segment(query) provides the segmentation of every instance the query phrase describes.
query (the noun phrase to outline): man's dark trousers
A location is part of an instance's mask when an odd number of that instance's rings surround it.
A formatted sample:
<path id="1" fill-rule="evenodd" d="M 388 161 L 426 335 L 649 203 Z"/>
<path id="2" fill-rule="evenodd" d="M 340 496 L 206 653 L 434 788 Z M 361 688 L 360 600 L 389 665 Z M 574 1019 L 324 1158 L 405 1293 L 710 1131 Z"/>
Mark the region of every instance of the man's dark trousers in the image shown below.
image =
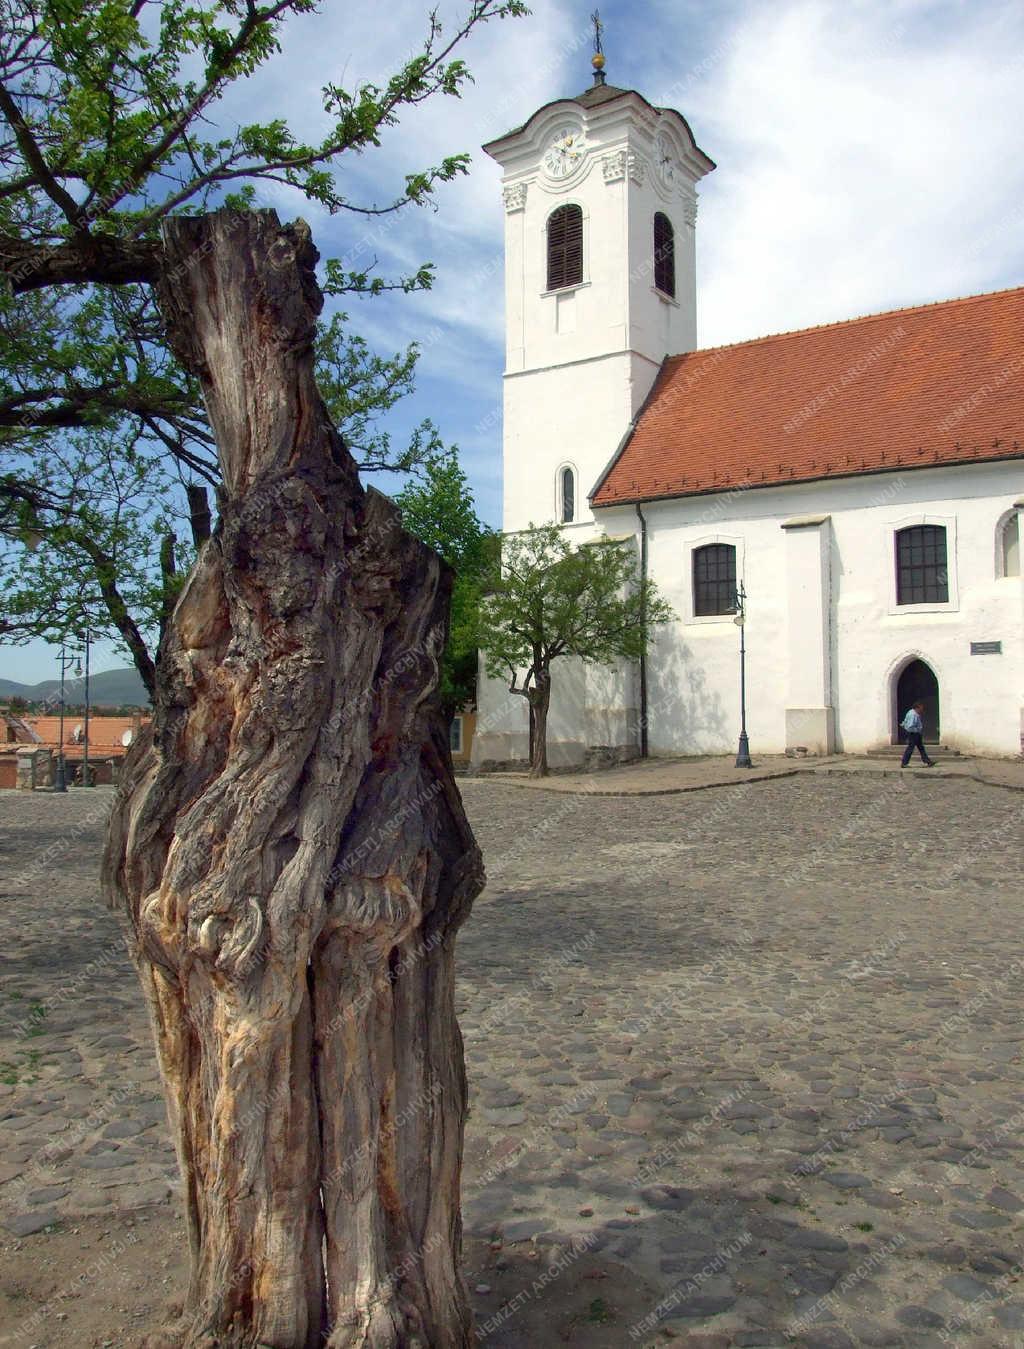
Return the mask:
<path id="1" fill-rule="evenodd" d="M 907 741 L 901 764 L 902 768 L 908 766 L 915 748 L 919 750 L 921 757 L 925 764 L 930 764 L 931 760 L 927 756 L 924 746 L 922 732 L 907 732 Z"/>

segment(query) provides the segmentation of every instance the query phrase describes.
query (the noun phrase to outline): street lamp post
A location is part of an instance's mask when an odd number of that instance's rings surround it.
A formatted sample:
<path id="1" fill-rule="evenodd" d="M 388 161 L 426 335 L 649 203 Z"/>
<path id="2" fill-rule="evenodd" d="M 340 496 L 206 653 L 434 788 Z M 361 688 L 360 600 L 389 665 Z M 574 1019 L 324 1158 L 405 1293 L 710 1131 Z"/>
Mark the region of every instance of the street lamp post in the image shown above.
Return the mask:
<path id="1" fill-rule="evenodd" d="M 89 772 L 89 728 L 90 700 L 89 666 L 90 652 L 90 634 L 87 627 L 84 634 L 85 658 L 84 681 L 85 706 L 83 744 L 83 767 L 82 786 L 91 786 Z"/>
<path id="2" fill-rule="evenodd" d="M 746 594 L 742 580 L 736 592 L 734 623 L 740 628 L 740 698 L 741 726 L 735 768 L 752 768 L 746 725 L 745 642 L 745 612 Z"/>
<path id="3" fill-rule="evenodd" d="M 60 673 L 59 738 L 56 769 L 54 783 L 54 790 L 60 792 L 67 792 L 64 748 L 65 686 L 65 677 L 66 671 L 76 658 L 68 653 L 62 643 L 59 657 Z"/>

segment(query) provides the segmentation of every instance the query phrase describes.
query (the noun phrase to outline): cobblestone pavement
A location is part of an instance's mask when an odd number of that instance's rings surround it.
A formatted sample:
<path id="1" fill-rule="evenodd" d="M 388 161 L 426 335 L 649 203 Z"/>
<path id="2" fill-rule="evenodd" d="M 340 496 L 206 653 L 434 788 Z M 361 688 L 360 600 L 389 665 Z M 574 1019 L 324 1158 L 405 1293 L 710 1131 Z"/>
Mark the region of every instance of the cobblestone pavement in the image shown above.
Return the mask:
<path id="1" fill-rule="evenodd" d="M 1024 1345 L 1024 1282 L 1019 1282 L 1024 1205 L 1024 1040 L 1019 993 L 1024 972 L 1024 798 L 967 780 L 801 776 L 663 798 L 558 796 L 472 779 L 462 788 L 488 862 L 490 882 L 459 942 L 460 1009 L 473 1091 L 463 1198 L 467 1230 L 508 1252 L 531 1243 L 548 1269 L 560 1248 L 595 1250 L 659 1292 L 645 1316 L 621 1324 L 622 1346 L 682 1335 L 691 1346 Z M 64 1215 L 158 1201 L 175 1177 L 141 1001 L 114 922 L 96 898 L 95 865 L 106 791 L 55 796 L 0 793 L 0 943 L 6 967 L 0 1013 L 0 1214 L 22 1234 Z M 527 1349 L 512 1300 L 490 1306 L 485 1284 L 474 1298 L 483 1345 Z"/>

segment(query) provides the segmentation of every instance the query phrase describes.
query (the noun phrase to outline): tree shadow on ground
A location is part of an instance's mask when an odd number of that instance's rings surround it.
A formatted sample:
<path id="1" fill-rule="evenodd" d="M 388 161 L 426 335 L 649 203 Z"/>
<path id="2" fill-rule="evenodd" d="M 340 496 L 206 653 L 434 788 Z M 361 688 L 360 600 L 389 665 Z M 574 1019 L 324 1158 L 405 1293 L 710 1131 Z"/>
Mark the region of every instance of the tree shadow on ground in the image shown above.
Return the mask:
<path id="1" fill-rule="evenodd" d="M 967 1234 L 967 1249 L 953 1242 L 929 1248 L 930 1269 L 925 1280 L 912 1268 L 921 1251 L 911 1215 L 876 1212 L 873 1221 L 826 1220 L 803 1206 L 782 1168 L 779 1181 L 760 1183 L 764 1168 L 738 1168 L 735 1184 L 630 1184 L 607 1177 L 591 1162 L 551 1175 L 546 1186 L 512 1171 L 475 1189 L 471 1180 L 465 1206 L 467 1233 L 486 1244 L 485 1265 L 472 1276 L 494 1286 L 491 1295 L 476 1298 L 480 1328 L 488 1330 L 485 1309 L 495 1327 L 480 1342 L 515 1349 L 529 1345 L 660 1345 L 664 1338 L 716 1335 L 691 1341 L 704 1347 L 797 1345 L 810 1349 L 851 1349 L 857 1345 L 929 1346 L 954 1341 L 1019 1349 L 1020 1337 L 1008 1332 L 1024 1321 L 1024 1303 L 1014 1298 L 1017 1261 L 1009 1239 L 1002 1249 L 982 1233 Z M 598 1338 L 573 1300 L 580 1286 L 592 1286 L 608 1313 L 602 1324 L 616 1328 L 611 1339 Z M 536 1331 L 525 1333 L 516 1320 L 521 1309 L 529 1309 Z M 534 1268 L 553 1272 L 540 1288 L 527 1277 Z M 554 1194 L 561 1221 L 550 1222 Z M 575 1268 L 576 1280 L 562 1281 Z"/>
<path id="2" fill-rule="evenodd" d="M 472 1241 L 484 1241 L 484 1264 L 475 1266 L 479 1248 L 470 1246 L 472 1287 L 484 1283 L 492 1291 L 476 1297 L 480 1343 L 512 1349 L 568 1343 L 584 1346 L 661 1344 L 666 1330 L 677 1336 L 717 1332 L 723 1337 L 707 1344 L 806 1345 L 918 1342 L 893 1325 L 881 1282 L 892 1278 L 899 1251 L 897 1229 L 840 1235 L 741 1187 L 648 1185 L 638 1189 L 596 1177 L 586 1167 L 554 1177 L 550 1185 L 563 1192 L 564 1223 L 547 1227 L 543 1188 L 507 1175 L 466 1199 L 467 1229 Z M 505 1204 L 507 1217 L 477 1219 L 476 1211 Z M 620 1205 L 620 1216 L 597 1221 L 594 1209 L 608 1212 L 609 1203 Z"/>

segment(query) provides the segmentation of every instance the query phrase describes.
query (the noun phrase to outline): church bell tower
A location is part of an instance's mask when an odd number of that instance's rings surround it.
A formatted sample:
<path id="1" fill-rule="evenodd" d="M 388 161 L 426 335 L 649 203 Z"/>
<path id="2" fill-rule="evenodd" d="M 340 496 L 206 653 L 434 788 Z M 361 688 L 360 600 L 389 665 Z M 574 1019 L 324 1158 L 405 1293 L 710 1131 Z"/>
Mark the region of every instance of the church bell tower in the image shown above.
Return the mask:
<path id="1" fill-rule="evenodd" d="M 504 384 L 504 530 L 555 520 L 575 528 L 594 525 L 587 498 L 650 390 L 663 358 L 696 347 L 695 244 L 698 181 L 716 166 L 697 146 L 685 118 L 673 109 L 653 107 L 641 94 L 606 83 L 597 16 L 593 84 L 577 97 L 555 100 L 536 111 L 523 126 L 482 147 L 501 165 L 505 223 L 506 362 Z"/>

